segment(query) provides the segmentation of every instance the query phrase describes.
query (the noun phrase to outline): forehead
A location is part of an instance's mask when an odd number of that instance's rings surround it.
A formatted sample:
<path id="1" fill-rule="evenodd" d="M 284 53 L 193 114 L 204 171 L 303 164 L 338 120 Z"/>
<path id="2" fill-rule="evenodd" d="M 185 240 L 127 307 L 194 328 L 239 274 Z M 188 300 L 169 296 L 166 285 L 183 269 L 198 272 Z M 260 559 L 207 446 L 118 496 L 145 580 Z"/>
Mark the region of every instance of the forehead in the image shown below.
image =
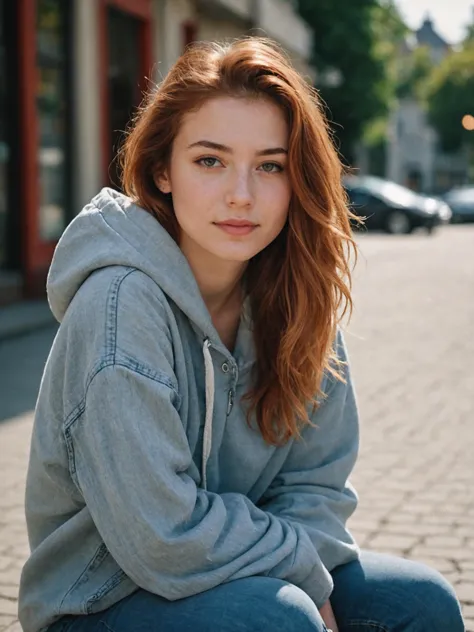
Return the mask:
<path id="1" fill-rule="evenodd" d="M 183 118 L 176 142 L 189 144 L 204 139 L 213 141 L 233 147 L 237 147 L 243 143 L 253 145 L 259 148 L 286 145 L 288 137 L 288 126 L 281 108 L 269 99 L 264 97 L 250 98 L 217 97 L 207 101 L 197 110 L 186 114 Z"/>

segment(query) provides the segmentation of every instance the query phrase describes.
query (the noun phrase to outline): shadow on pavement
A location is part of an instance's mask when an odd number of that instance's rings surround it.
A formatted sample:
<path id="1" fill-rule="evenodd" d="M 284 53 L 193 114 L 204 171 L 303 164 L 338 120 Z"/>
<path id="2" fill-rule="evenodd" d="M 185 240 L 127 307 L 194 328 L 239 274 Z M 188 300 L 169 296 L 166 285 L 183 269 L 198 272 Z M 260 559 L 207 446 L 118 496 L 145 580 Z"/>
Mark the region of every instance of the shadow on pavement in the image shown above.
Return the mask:
<path id="1" fill-rule="evenodd" d="M 0 422 L 25 413 L 33 411 L 35 405 L 42 374 L 47 357 L 57 330 L 55 325 L 26 335 L 5 340 L 0 342 Z"/>

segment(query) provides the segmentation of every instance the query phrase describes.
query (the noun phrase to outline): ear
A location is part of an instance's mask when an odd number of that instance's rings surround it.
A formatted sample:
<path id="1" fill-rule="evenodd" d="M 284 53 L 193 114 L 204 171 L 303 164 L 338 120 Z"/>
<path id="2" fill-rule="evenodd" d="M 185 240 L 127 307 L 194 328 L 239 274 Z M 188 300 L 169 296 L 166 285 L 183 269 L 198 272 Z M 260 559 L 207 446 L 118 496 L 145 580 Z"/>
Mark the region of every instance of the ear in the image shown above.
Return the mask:
<path id="1" fill-rule="evenodd" d="M 171 183 L 167 172 L 162 173 L 154 175 L 154 182 L 157 187 L 163 194 L 167 194 L 171 193 Z"/>

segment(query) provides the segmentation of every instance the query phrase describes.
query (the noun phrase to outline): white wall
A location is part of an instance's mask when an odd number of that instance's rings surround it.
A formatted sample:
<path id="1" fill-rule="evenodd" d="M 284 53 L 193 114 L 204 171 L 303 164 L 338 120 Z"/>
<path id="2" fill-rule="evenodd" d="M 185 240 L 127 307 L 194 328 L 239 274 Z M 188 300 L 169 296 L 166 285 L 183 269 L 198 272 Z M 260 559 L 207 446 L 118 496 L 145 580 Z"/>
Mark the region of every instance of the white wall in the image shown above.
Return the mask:
<path id="1" fill-rule="evenodd" d="M 97 9 L 97 0 L 82 0 L 74 3 L 75 48 L 74 53 L 74 92 L 75 96 L 74 109 L 74 139 L 73 143 L 74 159 L 74 197 L 73 201 L 75 212 L 79 212 L 84 205 L 98 192 L 102 183 L 102 173 L 100 119 L 100 76 Z"/>
<path id="2" fill-rule="evenodd" d="M 257 0 L 216 0 L 220 5 L 229 10 L 233 12 L 235 15 L 244 20 L 248 20 L 253 17 L 253 13 L 254 5 Z"/>
<path id="3" fill-rule="evenodd" d="M 220 41 L 238 38 L 247 33 L 245 29 L 238 23 L 228 20 L 216 20 L 205 17 L 201 17 L 199 21 L 198 36 L 198 40 L 209 41 Z"/>
<path id="4" fill-rule="evenodd" d="M 286 0 L 255 0 L 258 4 L 257 18 L 258 22 L 257 26 L 265 30 L 268 35 L 273 38 L 286 48 L 291 53 L 296 53 L 299 58 L 308 59 L 311 53 L 312 37 L 311 30 L 300 16 L 295 11 L 290 2 Z"/>
<path id="5" fill-rule="evenodd" d="M 171 67 L 183 51 L 183 34 L 182 25 L 186 20 L 196 20 L 196 11 L 192 0 L 154 0 L 153 9 L 155 19 L 154 45 L 155 57 L 154 79 L 158 82 L 165 76 Z"/>

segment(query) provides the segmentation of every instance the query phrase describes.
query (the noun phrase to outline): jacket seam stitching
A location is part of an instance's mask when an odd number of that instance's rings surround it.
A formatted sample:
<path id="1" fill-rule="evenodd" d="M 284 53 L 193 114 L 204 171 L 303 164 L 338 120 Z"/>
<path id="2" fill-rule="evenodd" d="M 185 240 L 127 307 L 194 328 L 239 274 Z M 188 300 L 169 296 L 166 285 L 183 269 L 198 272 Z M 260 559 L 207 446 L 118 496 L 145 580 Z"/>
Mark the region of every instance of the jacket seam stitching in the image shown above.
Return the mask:
<path id="1" fill-rule="evenodd" d="M 68 465 L 70 473 L 74 481 L 78 484 L 76 473 L 75 456 L 74 452 L 73 439 L 71 433 L 71 428 L 83 414 L 85 410 L 87 395 L 90 386 L 94 378 L 103 370 L 109 367 L 113 367 L 120 366 L 162 385 L 170 389 L 176 397 L 176 405 L 178 409 L 181 402 L 181 396 L 172 383 L 168 378 L 162 376 L 156 371 L 125 355 L 123 360 L 113 362 L 110 358 L 99 363 L 87 382 L 85 394 L 81 401 L 66 419 L 63 425 L 63 431 L 68 459 Z"/>
<path id="2" fill-rule="evenodd" d="M 121 285 L 126 278 L 137 270 L 134 268 L 127 268 L 125 273 L 124 271 L 116 277 L 112 283 L 107 302 L 106 329 L 106 357 L 110 357 L 115 362 L 117 347 L 118 313 L 118 299 Z"/>
<path id="3" fill-rule="evenodd" d="M 181 400 L 181 396 L 175 384 L 167 377 L 154 369 L 132 357 L 124 354 L 120 354 L 122 358 L 113 360 L 111 357 L 105 358 L 98 362 L 91 372 L 86 382 L 85 393 L 78 405 L 67 415 L 63 425 L 65 430 L 69 429 L 82 414 L 84 410 L 88 391 L 92 382 L 97 375 L 103 370 L 110 367 L 122 367 L 139 374 L 171 389 L 177 399 L 178 407 Z"/>
<path id="4" fill-rule="evenodd" d="M 62 616 L 61 609 L 63 606 L 64 602 L 68 596 L 80 582 L 83 577 L 88 570 L 101 553 L 106 547 L 104 543 L 103 543 L 98 546 L 95 552 L 79 576 L 76 580 L 70 587 L 64 595 L 59 605 L 58 609 L 56 613 L 57 616 Z M 106 553 L 108 552 L 106 549 Z"/>
<path id="5" fill-rule="evenodd" d="M 83 400 L 85 402 L 89 388 L 96 376 L 106 368 L 114 367 L 122 367 L 139 374 L 169 388 L 174 393 L 177 398 L 179 404 L 181 397 L 175 385 L 168 377 L 144 363 L 140 362 L 132 357 L 124 354 L 120 354 L 121 358 L 113 360 L 111 359 L 104 359 L 95 370 L 88 381 L 86 387 L 86 391 Z"/>
<path id="6" fill-rule="evenodd" d="M 88 598 L 85 604 L 85 608 L 88 615 L 92 613 L 92 607 L 108 594 L 115 588 L 121 584 L 123 580 L 127 577 L 124 571 L 119 568 L 108 580 L 103 583 L 101 587 L 96 590 L 93 595 Z"/>

